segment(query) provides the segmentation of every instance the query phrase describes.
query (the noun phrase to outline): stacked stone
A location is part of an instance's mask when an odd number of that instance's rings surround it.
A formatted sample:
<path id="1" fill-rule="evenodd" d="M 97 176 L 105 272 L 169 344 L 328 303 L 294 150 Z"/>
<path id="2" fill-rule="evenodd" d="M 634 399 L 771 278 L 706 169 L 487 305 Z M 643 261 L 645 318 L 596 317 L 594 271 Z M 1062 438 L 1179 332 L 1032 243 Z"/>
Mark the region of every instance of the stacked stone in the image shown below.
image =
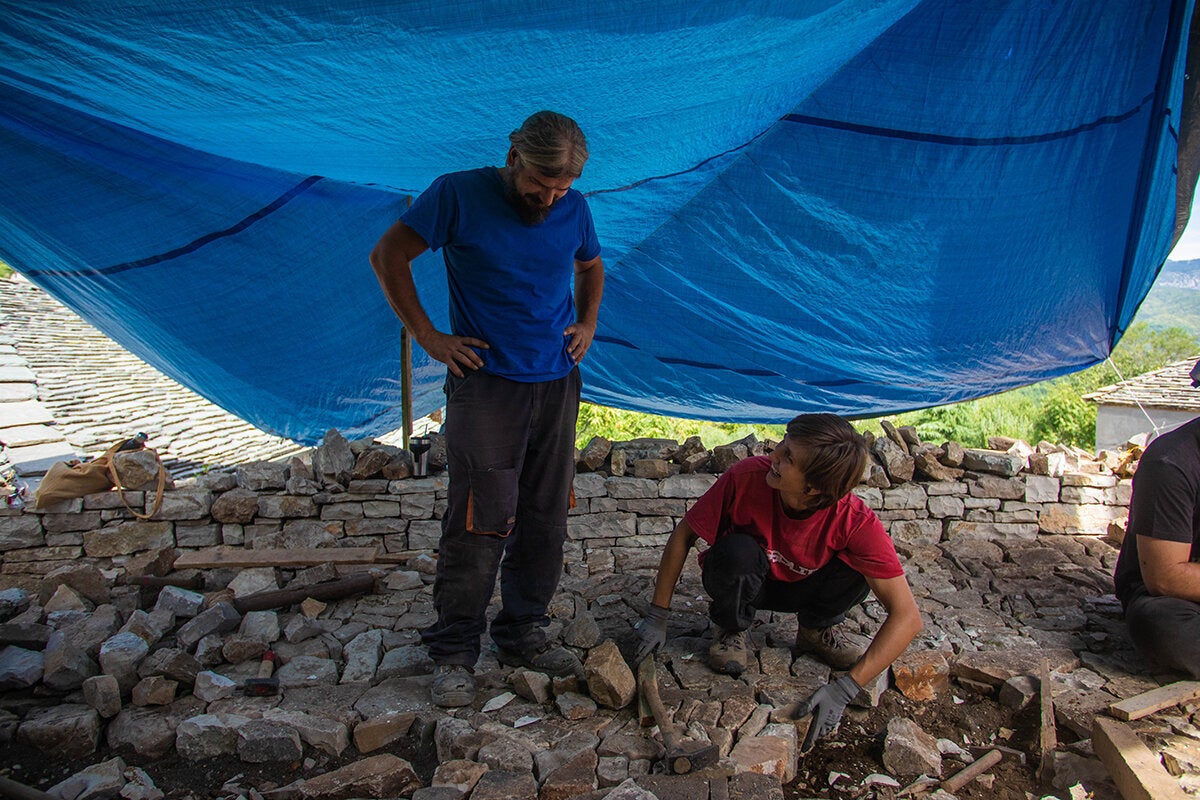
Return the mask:
<path id="1" fill-rule="evenodd" d="M 44 576 L 83 557 L 105 569 L 127 571 L 130 560 L 161 548 L 197 549 L 219 545 L 252 548 L 380 547 L 388 552 L 436 549 L 446 502 L 445 445 L 437 436 L 430 460 L 432 477 L 412 477 L 412 457 L 407 451 L 366 440 L 349 442 L 332 430 L 310 459 L 245 464 L 232 473 L 201 474 L 165 492 L 161 509 L 147 522 L 133 516 L 153 501 L 153 470 L 145 463 L 132 491 L 96 493 L 45 509 L 0 509 L 0 586 L 35 590 Z M 1070 448 L 993 439 L 996 449 L 965 449 L 952 442 L 937 446 L 920 442 L 913 430 L 884 427 L 887 435 L 872 439 L 873 459 L 857 492 L 879 515 L 897 544 L 913 546 L 963 539 L 997 541 L 1034 539 L 1043 534 L 1103 534 L 1123 526 L 1131 491 L 1129 452 L 1093 458 Z M 655 568 L 662 546 L 689 506 L 716 480 L 715 474 L 744 457 L 768 452 L 775 445 L 749 437 L 708 451 L 696 436 L 681 445 L 673 440 L 643 439 L 615 443 L 596 438 L 580 453 L 566 556 L 567 569 L 595 574 Z"/>

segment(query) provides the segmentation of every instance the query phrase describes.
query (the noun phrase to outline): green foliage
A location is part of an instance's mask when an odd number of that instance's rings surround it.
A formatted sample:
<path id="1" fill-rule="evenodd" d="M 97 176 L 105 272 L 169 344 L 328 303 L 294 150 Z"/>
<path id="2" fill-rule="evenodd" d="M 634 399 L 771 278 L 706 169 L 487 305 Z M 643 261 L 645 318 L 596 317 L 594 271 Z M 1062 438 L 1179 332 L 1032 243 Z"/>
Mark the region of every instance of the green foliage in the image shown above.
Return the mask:
<path id="1" fill-rule="evenodd" d="M 13 274 L 14 270 L 8 264 L 1 260 L 0 261 L 0 279 L 5 279 L 9 277 Z"/>
<path id="2" fill-rule="evenodd" d="M 978 400 L 902 414 L 891 420 L 898 425 L 913 425 L 923 440 L 934 442 L 953 440 L 972 447 L 984 447 L 989 435 L 1006 435 L 1034 443 L 1043 440 L 1090 449 L 1094 447 L 1096 419 L 1095 406 L 1081 397 L 1102 387 L 1147 372 L 1200 353 L 1200 339 L 1182 328 L 1154 329 L 1141 321 L 1131 326 L 1110 357 L 1117 370 L 1106 362 L 1071 375 Z M 861 425 L 863 429 L 877 428 L 877 420 Z"/>
<path id="3" fill-rule="evenodd" d="M 1138 317 L 1152 321 L 1148 323 L 1151 327 L 1160 329 L 1174 327 L 1200 332 L 1200 290 L 1165 286 L 1155 286 L 1139 308 Z"/>
<path id="4" fill-rule="evenodd" d="M 972 401 L 926 409 L 887 418 L 897 425 L 914 425 L 923 441 L 936 443 L 952 440 L 970 447 L 986 447 L 987 436 L 1000 435 L 1020 438 L 1032 444 L 1043 440 L 1090 449 L 1094 447 L 1096 418 L 1094 405 L 1081 396 L 1122 379 L 1107 362 L 1061 378 Z M 708 422 L 644 414 L 582 403 L 577 431 L 577 443 L 582 448 L 594 434 L 615 440 L 649 437 L 682 440 L 698 434 L 709 448 L 754 434 L 760 439 L 782 440 L 785 426 Z M 1200 339 L 1183 328 L 1156 329 L 1142 322 L 1132 325 L 1112 353 L 1112 360 L 1126 379 L 1200 353 Z M 858 429 L 879 432 L 878 419 L 856 421 Z"/>
<path id="5" fill-rule="evenodd" d="M 623 410 L 581 402 L 577 427 L 577 445 L 582 448 L 595 434 L 611 440 L 625 440 L 644 437 L 673 439 L 682 442 L 690 436 L 698 435 L 709 448 L 743 438 L 752 433 L 760 439 L 780 440 L 784 432 L 784 425 L 771 425 L 713 422 L 669 417 Z"/>

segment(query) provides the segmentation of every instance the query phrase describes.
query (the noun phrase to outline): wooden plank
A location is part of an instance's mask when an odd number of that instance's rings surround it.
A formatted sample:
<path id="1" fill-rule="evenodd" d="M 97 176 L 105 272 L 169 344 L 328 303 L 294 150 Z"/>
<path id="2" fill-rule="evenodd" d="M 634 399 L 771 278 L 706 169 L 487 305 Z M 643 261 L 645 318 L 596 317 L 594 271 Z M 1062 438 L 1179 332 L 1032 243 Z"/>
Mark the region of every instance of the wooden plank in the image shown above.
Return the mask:
<path id="1" fill-rule="evenodd" d="M 245 567 L 305 567 L 328 563 L 335 564 L 375 564 L 379 554 L 378 548 L 372 547 L 342 548 L 252 549 L 220 547 L 203 550 L 185 552 L 175 559 L 174 568 L 178 570 L 194 568 Z"/>
<path id="2" fill-rule="evenodd" d="M 1153 752 L 1140 740 L 1132 729 L 1124 723 L 1098 715 L 1093 723 L 1092 738 L 1094 751 L 1105 765 L 1125 800 L 1187 800 L 1187 796 L 1174 778 L 1167 772 Z"/>
<path id="3" fill-rule="evenodd" d="M 1200 681 L 1181 681 L 1157 688 L 1112 704 L 1109 709 L 1110 714 L 1120 720 L 1131 721 L 1144 717 L 1164 709 L 1200 698 Z"/>
<path id="4" fill-rule="evenodd" d="M 1036 774 L 1039 781 L 1048 785 L 1053 782 L 1054 754 L 1057 747 L 1057 736 L 1050 668 L 1047 658 L 1042 658 L 1040 668 L 1040 685 L 1039 689 L 1041 717 L 1040 746 L 1040 763 Z"/>

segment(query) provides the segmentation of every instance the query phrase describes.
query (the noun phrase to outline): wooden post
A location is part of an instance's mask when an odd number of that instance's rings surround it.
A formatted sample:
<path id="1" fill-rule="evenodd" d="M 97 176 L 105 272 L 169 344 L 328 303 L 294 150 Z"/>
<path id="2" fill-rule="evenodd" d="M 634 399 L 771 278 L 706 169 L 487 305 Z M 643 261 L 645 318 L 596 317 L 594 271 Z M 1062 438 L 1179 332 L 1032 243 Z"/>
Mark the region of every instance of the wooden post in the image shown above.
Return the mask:
<path id="1" fill-rule="evenodd" d="M 413 431 L 412 376 L 412 346 L 411 337 L 406 327 L 401 327 L 401 375 L 403 448 L 409 449 L 409 440 Z"/>
<path id="2" fill-rule="evenodd" d="M 1041 719 L 1040 744 L 1040 763 L 1037 773 L 1038 780 L 1045 784 L 1052 783 L 1054 768 L 1054 752 L 1057 747 L 1057 736 L 1052 691 L 1051 673 L 1047 659 L 1043 658 L 1041 662 L 1040 675 L 1040 697 Z"/>

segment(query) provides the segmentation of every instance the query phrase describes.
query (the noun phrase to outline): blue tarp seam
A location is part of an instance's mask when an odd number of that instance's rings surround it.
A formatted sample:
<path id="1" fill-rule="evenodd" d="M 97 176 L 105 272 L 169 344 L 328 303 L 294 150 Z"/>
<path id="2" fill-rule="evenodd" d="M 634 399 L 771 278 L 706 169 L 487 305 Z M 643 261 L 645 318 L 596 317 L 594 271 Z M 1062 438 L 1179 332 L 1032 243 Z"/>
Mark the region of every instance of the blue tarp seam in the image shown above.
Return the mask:
<path id="1" fill-rule="evenodd" d="M 321 176 L 310 176 L 277 198 L 269 204 L 252 213 L 233 225 L 222 230 L 208 233 L 187 244 L 166 252 L 137 260 L 90 270 L 27 270 L 23 273 L 28 277 L 97 277 L 103 275 L 110 275 L 138 268 L 160 264 L 193 253 L 211 242 L 243 232 L 252 225 L 282 208 L 290 201 L 323 179 Z"/>
<path id="2" fill-rule="evenodd" d="M 1066 130 L 1022 136 L 984 137 L 970 137 L 943 135 L 924 132 L 857 124 L 846 121 L 795 114 L 789 114 L 782 117 L 785 121 L 891 138 L 958 146 L 980 147 L 1037 144 L 1071 137 L 1106 125 L 1119 124 L 1139 114 L 1147 104 L 1155 99 L 1155 94 L 1149 94 L 1137 106 L 1119 115 L 1109 115 Z"/>

